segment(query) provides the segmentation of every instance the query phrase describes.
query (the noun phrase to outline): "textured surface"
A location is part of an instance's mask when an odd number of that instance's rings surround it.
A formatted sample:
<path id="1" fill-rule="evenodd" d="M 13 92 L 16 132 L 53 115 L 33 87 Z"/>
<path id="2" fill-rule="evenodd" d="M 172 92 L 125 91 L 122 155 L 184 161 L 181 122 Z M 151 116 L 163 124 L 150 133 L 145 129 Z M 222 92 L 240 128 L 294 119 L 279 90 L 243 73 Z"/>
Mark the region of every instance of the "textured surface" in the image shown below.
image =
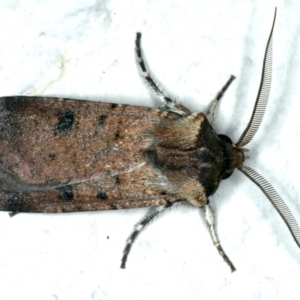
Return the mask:
<path id="1" fill-rule="evenodd" d="M 151 206 L 167 203 L 159 191 L 154 191 L 151 187 L 157 175 L 152 169 L 146 166 L 143 153 L 150 142 L 145 136 L 145 131 L 160 123 L 160 117 L 172 115 L 161 111 L 122 105 L 57 99 L 11 98 L 0 98 L 0 104 L 2 115 L 0 126 L 0 142 L 1 172 L 3 176 L 3 185 L 0 192 L 0 198 L 1 208 L 14 211 L 49 212 L 107 209 L 116 209 L 122 207 L 134 207 Z"/>
<path id="2" fill-rule="evenodd" d="M 0 5 L 0 96 L 19 95 L 53 96 L 159 107 L 159 102 L 149 91 L 140 77 L 134 55 L 134 43 L 136 31 L 142 31 L 142 46 L 149 66 L 156 80 L 166 93 L 194 111 L 204 111 L 218 90 L 233 73 L 237 78 L 226 94 L 216 113 L 215 129 L 237 141 L 251 114 L 259 83 L 263 55 L 273 16 L 274 6 L 278 6 L 278 16 L 274 34 L 274 67 L 271 93 L 265 117 L 255 139 L 246 147 L 250 150 L 247 164 L 263 175 L 276 189 L 292 210 L 298 221 L 300 208 L 299 179 L 300 120 L 299 116 L 300 74 L 299 4 L 295 1 L 270 1 L 262 3 L 255 1 L 186 1 L 182 5 L 177 1 L 136 1 L 75 1 L 71 4 L 60 1 L 44 2 L 33 1 L 11 1 Z M 137 239 L 125 270 L 119 269 L 122 250 L 134 224 L 145 215 L 148 209 L 67 214 L 21 214 L 11 218 L 4 212 L 0 214 L 0 263 L 1 299 L 122 299 L 200 299 L 299 299 L 300 265 L 299 251 L 285 226 L 263 194 L 243 175 L 237 172 L 224 182 L 211 200 L 217 219 L 217 229 L 224 249 L 237 268 L 237 272 L 232 275 L 214 248 L 198 209 L 186 207 L 172 209 L 156 220 Z"/>

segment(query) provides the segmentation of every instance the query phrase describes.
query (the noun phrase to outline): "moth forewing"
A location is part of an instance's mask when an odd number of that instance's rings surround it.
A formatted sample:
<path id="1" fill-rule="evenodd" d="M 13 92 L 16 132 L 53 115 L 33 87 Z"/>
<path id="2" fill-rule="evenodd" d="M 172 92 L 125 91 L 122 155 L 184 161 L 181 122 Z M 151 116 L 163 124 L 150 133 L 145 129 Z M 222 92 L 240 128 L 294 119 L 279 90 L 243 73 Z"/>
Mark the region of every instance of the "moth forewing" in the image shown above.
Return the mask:
<path id="1" fill-rule="evenodd" d="M 148 108 L 65 99 L 33 97 L 5 97 L 0 99 L 0 108 L 2 112 L 0 136 L 0 140 L 6 142 L 1 149 L 1 160 L 0 173 L 1 177 L 0 206 L 3 210 L 15 212 L 50 212 L 83 211 L 154 206 L 176 201 L 174 196 L 163 195 L 151 186 L 156 183 L 156 172 L 146 165 L 142 149 L 145 149 L 149 142 L 140 136 L 163 118 L 174 117 L 172 113 Z"/>

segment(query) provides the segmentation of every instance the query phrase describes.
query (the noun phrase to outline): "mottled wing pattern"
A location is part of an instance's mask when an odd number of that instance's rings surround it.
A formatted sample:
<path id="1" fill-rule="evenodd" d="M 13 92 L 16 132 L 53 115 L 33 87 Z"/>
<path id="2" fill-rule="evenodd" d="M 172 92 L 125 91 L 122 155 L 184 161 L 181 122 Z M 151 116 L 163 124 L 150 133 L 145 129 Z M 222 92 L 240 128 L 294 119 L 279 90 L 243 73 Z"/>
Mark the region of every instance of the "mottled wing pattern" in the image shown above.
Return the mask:
<path id="1" fill-rule="evenodd" d="M 140 107 L 56 98 L 28 97 L 5 97 L 0 99 L 0 209 L 15 212 L 47 212 L 84 211 L 153 206 L 179 201 L 177 196 L 153 189 L 151 182 L 156 182 L 157 173 L 145 163 L 143 151 L 147 148 L 149 141 L 146 137 L 149 129 L 158 124 L 161 118 L 178 118 L 175 114 L 164 111 Z"/>

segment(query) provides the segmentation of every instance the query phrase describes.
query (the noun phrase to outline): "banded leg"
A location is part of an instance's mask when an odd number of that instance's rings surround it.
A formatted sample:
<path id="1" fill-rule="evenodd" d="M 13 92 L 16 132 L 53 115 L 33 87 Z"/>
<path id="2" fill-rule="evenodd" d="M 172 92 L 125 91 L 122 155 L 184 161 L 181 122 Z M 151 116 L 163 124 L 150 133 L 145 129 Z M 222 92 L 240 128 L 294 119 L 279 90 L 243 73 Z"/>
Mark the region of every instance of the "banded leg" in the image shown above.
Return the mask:
<path id="1" fill-rule="evenodd" d="M 204 207 L 205 217 L 207 224 L 209 228 L 210 234 L 213 241 L 214 245 L 217 249 L 219 253 L 227 264 L 228 264 L 231 270 L 231 272 L 234 272 L 236 270 L 234 266 L 231 262 L 230 260 L 225 253 L 220 244 L 217 234 L 215 230 L 215 222 L 211 207 L 210 208 L 209 202 L 206 203 Z"/>
<path id="2" fill-rule="evenodd" d="M 127 258 L 130 251 L 133 243 L 140 232 L 152 219 L 165 210 L 173 205 L 173 203 L 168 203 L 168 204 L 157 207 L 156 209 L 144 218 L 137 224 L 135 225 L 135 229 L 129 237 L 126 244 L 125 248 L 123 252 L 122 261 L 120 268 L 124 269 L 126 264 Z"/>
<path id="3" fill-rule="evenodd" d="M 214 112 L 218 104 L 220 99 L 221 99 L 225 92 L 228 88 L 232 82 L 235 78 L 235 76 L 231 75 L 229 79 L 219 92 L 217 94 L 211 104 L 207 112 L 207 114 L 206 116 L 210 124 L 212 124 L 214 120 Z"/>
<path id="4" fill-rule="evenodd" d="M 150 73 L 147 71 L 142 54 L 140 41 L 141 43 L 141 33 L 138 32 L 136 36 L 136 48 L 137 60 L 139 64 L 142 71 L 142 75 L 148 83 L 155 93 L 161 100 L 163 104 L 162 108 L 164 108 L 173 112 L 177 113 L 181 115 L 186 115 L 188 112 L 188 110 L 180 105 L 176 104 L 176 102 L 170 98 L 164 95 L 163 93 L 158 87 L 154 81 L 151 77 Z"/>

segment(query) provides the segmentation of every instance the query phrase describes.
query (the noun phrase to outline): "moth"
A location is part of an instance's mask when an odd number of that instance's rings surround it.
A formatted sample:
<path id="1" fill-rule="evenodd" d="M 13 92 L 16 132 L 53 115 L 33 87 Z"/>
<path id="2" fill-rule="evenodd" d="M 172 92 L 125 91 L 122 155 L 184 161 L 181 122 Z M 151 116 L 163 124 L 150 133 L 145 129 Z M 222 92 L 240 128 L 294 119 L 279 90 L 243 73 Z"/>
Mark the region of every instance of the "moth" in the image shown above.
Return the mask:
<path id="1" fill-rule="evenodd" d="M 214 113 L 219 101 L 235 77 L 230 77 L 213 101 L 207 113 L 192 112 L 163 94 L 151 77 L 145 65 L 141 49 L 141 32 L 136 35 L 136 51 L 138 63 L 142 71 L 142 75 L 156 94 L 162 101 L 163 105 L 157 109 L 142 107 L 59 98 L 17 96 L 0 98 L 0 210 L 9 211 L 11 216 L 18 213 L 29 212 L 51 213 L 119 209 L 143 207 L 154 207 L 147 216 L 138 223 L 127 241 L 122 258 L 121 268 L 125 268 L 128 254 L 135 239 L 142 229 L 156 216 L 176 203 L 189 203 L 204 210 L 205 217 L 213 243 L 231 270 L 236 271 L 234 266 L 222 248 L 215 227 L 215 222 L 209 199 L 217 189 L 221 181 L 230 177 L 235 168 L 243 173 L 259 187 L 271 202 L 286 224 L 298 246 L 300 246 L 300 231 L 295 219 L 284 202 L 271 185 L 255 171 L 244 164 L 246 151 L 243 147 L 252 140 L 261 123 L 267 103 L 271 84 L 272 60 L 272 38 L 276 15 L 276 10 L 265 52 L 260 86 L 252 115 L 248 125 L 237 142 L 233 143 L 229 137 L 215 132 L 213 128 Z"/>

